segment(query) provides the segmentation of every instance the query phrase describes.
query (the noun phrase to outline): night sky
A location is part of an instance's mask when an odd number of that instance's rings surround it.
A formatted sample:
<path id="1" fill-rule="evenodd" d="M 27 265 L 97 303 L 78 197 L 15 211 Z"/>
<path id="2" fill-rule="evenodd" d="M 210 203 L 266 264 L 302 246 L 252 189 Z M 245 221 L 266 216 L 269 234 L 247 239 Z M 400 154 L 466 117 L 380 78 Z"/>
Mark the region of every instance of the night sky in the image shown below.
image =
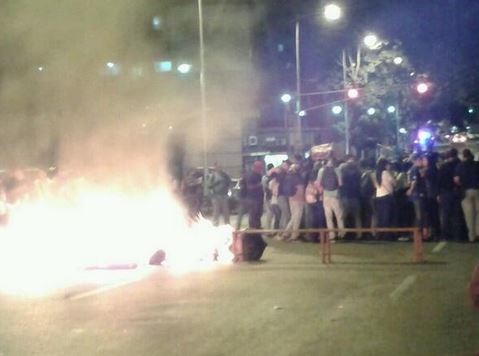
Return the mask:
<path id="1" fill-rule="evenodd" d="M 325 80 L 331 70 L 338 70 L 338 62 L 342 48 L 353 48 L 369 30 L 387 40 L 400 41 L 407 56 L 418 72 L 427 74 L 441 90 L 441 101 L 448 110 L 453 110 L 458 95 L 462 104 L 472 104 L 478 101 L 477 87 L 479 74 L 479 1 L 465 0 L 350 0 L 339 3 L 345 11 L 344 17 L 339 24 L 326 24 L 320 13 L 321 9 L 328 1 L 280 1 L 276 0 L 268 3 L 264 22 L 258 28 L 255 36 L 259 65 L 266 73 L 263 88 L 263 97 L 264 111 L 266 117 L 276 110 L 267 107 L 269 101 L 278 96 L 278 90 L 287 90 L 294 91 L 294 16 L 307 14 L 301 21 L 302 71 L 303 85 L 310 90 Z"/>

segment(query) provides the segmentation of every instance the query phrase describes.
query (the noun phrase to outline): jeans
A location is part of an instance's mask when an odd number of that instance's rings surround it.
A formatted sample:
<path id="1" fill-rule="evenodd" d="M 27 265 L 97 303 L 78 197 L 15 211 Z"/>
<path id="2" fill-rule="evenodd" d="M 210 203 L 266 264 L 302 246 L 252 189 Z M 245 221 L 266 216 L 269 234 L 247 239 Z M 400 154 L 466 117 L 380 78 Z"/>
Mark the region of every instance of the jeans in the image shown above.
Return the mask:
<path id="1" fill-rule="evenodd" d="M 249 207 L 249 227 L 255 229 L 261 229 L 261 217 L 263 213 L 263 199 L 250 199 L 248 203 Z"/>
<path id="2" fill-rule="evenodd" d="M 225 225 L 230 223 L 230 215 L 228 197 L 226 196 L 216 195 L 212 197 L 213 217 L 213 223 L 215 226 L 219 225 L 220 217 L 221 216 L 223 216 Z"/>
<path id="3" fill-rule="evenodd" d="M 333 214 L 336 218 L 337 224 L 339 229 L 344 229 L 344 219 L 343 208 L 339 199 L 339 198 L 324 196 L 323 199 L 323 203 L 326 219 L 327 229 L 332 229 L 336 227 L 334 225 Z M 343 237 L 345 233 L 340 231 L 339 236 Z M 337 234 L 333 234 L 334 237 Z"/>
<path id="4" fill-rule="evenodd" d="M 356 199 L 352 198 L 342 198 L 343 213 L 345 221 L 349 221 L 347 219 L 351 217 L 354 221 L 354 225 L 353 227 L 357 228 L 361 228 L 362 226 L 361 215 L 361 210 L 359 198 Z"/>
<path id="5" fill-rule="evenodd" d="M 265 207 L 266 211 L 266 228 L 269 229 L 279 229 L 281 213 L 281 211 L 278 205 L 279 204 L 272 204 L 270 203 Z"/>
<path id="6" fill-rule="evenodd" d="M 465 196 L 462 201 L 461 205 L 463 210 L 468 232 L 469 241 L 474 241 L 479 234 L 479 189 L 469 189 L 465 191 Z"/>
<path id="7" fill-rule="evenodd" d="M 289 201 L 288 197 L 284 196 L 278 196 L 278 205 L 280 209 L 281 213 L 280 220 L 280 226 L 279 224 L 280 229 L 285 229 L 288 224 L 291 217 L 290 209 L 289 205 Z"/>
<path id="8" fill-rule="evenodd" d="M 288 231 L 292 231 L 297 230 L 300 228 L 304 207 L 304 202 L 293 201 L 290 197 L 289 201 L 289 205 L 291 210 L 291 218 L 285 230 Z M 295 231 L 291 233 L 291 239 L 294 240 L 298 239 L 299 233 Z"/>
<path id="9" fill-rule="evenodd" d="M 240 230 L 241 228 L 241 224 L 244 217 L 245 216 L 247 215 L 249 210 L 248 203 L 247 199 L 241 197 L 239 201 L 238 216 L 236 224 L 236 230 Z"/>
<path id="10" fill-rule="evenodd" d="M 394 199 L 392 195 L 386 195 L 386 196 L 375 198 L 375 209 L 377 216 L 377 227 L 381 228 L 387 228 L 392 227 L 394 219 Z M 386 233 L 382 232 L 377 234 L 378 238 L 385 238 L 391 236 Z"/>

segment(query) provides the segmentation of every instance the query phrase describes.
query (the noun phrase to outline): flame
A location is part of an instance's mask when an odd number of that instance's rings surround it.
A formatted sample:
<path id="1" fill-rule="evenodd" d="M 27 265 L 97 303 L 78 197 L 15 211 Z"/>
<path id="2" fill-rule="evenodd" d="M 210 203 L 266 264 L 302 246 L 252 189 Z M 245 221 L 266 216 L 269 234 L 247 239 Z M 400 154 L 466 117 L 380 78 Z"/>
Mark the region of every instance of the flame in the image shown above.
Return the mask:
<path id="1" fill-rule="evenodd" d="M 146 267 L 151 256 L 160 248 L 166 252 L 165 266 L 174 274 L 207 269 L 218 264 L 232 263 L 233 255 L 230 250 L 233 229 L 229 226 L 216 227 L 209 221 L 203 218 L 194 223 L 190 224 L 180 203 L 167 189 L 150 189 L 143 191 L 98 186 L 81 181 L 75 181 L 58 187 L 49 182 L 35 188 L 35 193 L 27 199 L 10 207 L 9 225 L 0 229 L 0 291 L 28 295 L 43 295 L 78 283 L 91 282 L 92 276 L 98 276 L 103 283 L 107 273 L 85 271 L 85 267 L 121 264 L 135 264 Z M 148 269 L 139 268 L 137 273 L 143 276 Z"/>

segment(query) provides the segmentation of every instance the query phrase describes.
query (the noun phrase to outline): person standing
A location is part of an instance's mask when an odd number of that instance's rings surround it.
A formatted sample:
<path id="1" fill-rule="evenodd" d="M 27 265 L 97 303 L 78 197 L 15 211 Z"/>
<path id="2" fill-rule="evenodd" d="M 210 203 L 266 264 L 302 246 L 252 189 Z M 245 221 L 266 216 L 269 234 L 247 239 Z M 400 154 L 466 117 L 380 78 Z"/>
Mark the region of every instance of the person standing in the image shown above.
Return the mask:
<path id="1" fill-rule="evenodd" d="M 340 199 L 340 192 L 339 190 L 341 186 L 340 173 L 336 165 L 335 159 L 331 156 L 325 166 L 319 170 L 316 182 L 319 190 L 323 197 L 323 204 L 326 218 L 327 228 L 330 229 L 334 229 L 335 227 L 333 218 L 335 217 L 337 222 L 337 227 L 340 229 L 344 229 L 344 219 L 343 208 Z M 340 231 L 339 236 L 344 238 L 344 233 Z M 333 238 L 337 235 L 333 234 L 329 236 Z"/>
<path id="2" fill-rule="evenodd" d="M 242 225 L 243 217 L 247 215 L 249 211 L 248 201 L 247 196 L 247 189 L 246 185 L 247 177 L 246 173 L 243 171 L 241 175 L 241 177 L 238 184 L 239 185 L 238 200 L 238 215 L 236 223 L 236 230 L 240 230 Z"/>
<path id="3" fill-rule="evenodd" d="M 422 159 L 420 155 L 414 155 L 412 158 L 413 165 L 409 172 L 409 188 L 407 192 L 407 196 L 411 197 L 412 201 L 413 201 L 415 214 L 416 226 L 420 229 L 423 240 L 428 240 L 429 236 L 429 226 L 427 206 L 425 172 Z"/>
<path id="4" fill-rule="evenodd" d="M 387 228 L 392 227 L 394 219 L 394 195 L 393 197 L 396 182 L 391 170 L 391 166 L 388 160 L 384 158 L 379 158 L 377 165 L 375 175 L 376 196 L 375 203 L 375 211 L 377 215 L 377 228 Z M 378 233 L 378 238 L 385 238 L 390 235 L 386 233 Z"/>
<path id="5" fill-rule="evenodd" d="M 340 195 L 344 213 L 344 220 L 348 222 L 348 218 L 352 218 L 355 224 L 351 227 L 358 228 L 362 228 L 361 219 L 360 193 L 361 191 L 361 173 L 357 164 L 354 156 L 348 155 L 345 163 L 341 164 L 339 168 L 341 176 L 342 185 L 340 189 Z M 362 237 L 362 234 L 358 235 Z"/>
<path id="6" fill-rule="evenodd" d="M 280 209 L 281 213 L 280 220 L 280 229 L 285 229 L 289 222 L 291 216 L 290 211 L 289 202 L 289 198 L 286 191 L 286 183 L 285 179 L 290 166 L 290 162 L 286 159 L 281 165 L 279 173 L 278 172 L 277 179 L 279 184 L 278 189 L 278 205 Z"/>
<path id="7" fill-rule="evenodd" d="M 279 229 L 281 213 L 278 203 L 278 192 L 279 184 L 277 178 L 277 172 L 273 171 L 271 174 L 269 184 L 268 182 L 268 187 L 271 194 L 270 208 L 273 218 L 270 225 L 266 228 L 271 228 L 276 230 Z"/>
<path id="8" fill-rule="evenodd" d="M 261 161 L 255 161 L 253 164 L 251 173 L 249 174 L 246 182 L 247 192 L 247 197 L 249 209 L 249 228 L 260 229 L 261 227 L 261 218 L 263 213 L 264 193 L 262 182 L 263 164 Z"/>
<path id="9" fill-rule="evenodd" d="M 262 176 L 264 172 L 264 167 L 262 161 L 255 161 L 253 164 L 251 173 L 248 175 L 246 183 L 247 191 L 247 197 L 249 209 L 249 228 L 254 229 L 261 229 L 261 217 L 263 213 L 264 193 L 262 182 Z M 252 233 L 243 235 L 243 256 L 246 261 L 256 261 L 260 259 L 267 245 L 264 241 L 260 233 L 250 234 Z"/>
<path id="10" fill-rule="evenodd" d="M 478 163 L 474 161 L 474 156 L 469 149 L 463 149 L 463 161 L 457 166 L 454 179 L 456 183 L 460 186 L 463 191 L 463 198 L 461 203 L 468 231 L 468 237 L 470 242 L 475 242 L 479 236 L 479 168 Z"/>
<path id="11" fill-rule="evenodd" d="M 299 235 L 297 231 L 300 227 L 303 214 L 304 207 L 305 201 L 305 188 L 303 180 L 300 173 L 298 164 L 293 164 L 290 169 L 286 178 L 287 189 L 289 198 L 289 205 L 291 212 L 291 218 L 285 230 L 286 230 L 285 234 L 290 233 L 289 241 L 298 241 Z"/>
<path id="12" fill-rule="evenodd" d="M 219 165 L 215 162 L 214 170 L 211 178 L 209 187 L 212 195 L 213 217 L 213 222 L 216 227 L 219 223 L 221 215 L 222 216 L 225 224 L 230 224 L 230 212 L 229 207 L 228 194 L 231 183 L 231 179 L 228 174 L 225 173 Z"/>
<path id="13" fill-rule="evenodd" d="M 274 169 L 274 165 L 270 163 L 267 165 L 266 174 L 263 175 L 262 180 L 262 184 L 264 192 L 264 208 L 266 215 L 265 224 L 267 229 L 271 228 L 274 215 L 271 207 L 272 193 L 270 189 L 269 184 L 271 180 L 271 175 Z"/>
<path id="14" fill-rule="evenodd" d="M 438 200 L 439 206 L 442 238 L 446 240 L 452 240 L 453 236 L 452 221 L 455 215 L 455 193 L 455 189 L 454 176 L 457 164 L 457 151 L 451 149 L 445 154 L 445 158 L 443 163 L 438 170 Z"/>

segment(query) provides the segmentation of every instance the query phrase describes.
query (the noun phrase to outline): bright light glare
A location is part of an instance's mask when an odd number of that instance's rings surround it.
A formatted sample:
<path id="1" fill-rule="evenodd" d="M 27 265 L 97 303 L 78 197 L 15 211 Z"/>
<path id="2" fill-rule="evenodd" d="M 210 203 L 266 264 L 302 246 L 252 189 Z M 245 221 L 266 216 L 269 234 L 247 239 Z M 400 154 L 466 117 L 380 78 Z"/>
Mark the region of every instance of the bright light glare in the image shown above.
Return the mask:
<path id="1" fill-rule="evenodd" d="M 133 264 L 140 266 L 133 274 L 140 278 L 151 256 L 160 249 L 166 252 L 165 266 L 173 273 L 181 273 L 203 269 L 217 264 L 231 263 L 233 255 L 230 249 L 233 229 L 229 226 L 214 227 L 210 221 L 203 219 L 190 225 L 181 206 L 169 191 L 162 189 L 129 190 L 115 186 L 102 187 L 76 181 L 59 187 L 50 182 L 41 182 L 34 194 L 39 196 L 10 207 L 10 220 L 8 225 L 0 229 L 0 292 L 30 296 L 41 296 L 70 286 L 97 278 L 99 274 L 84 270 L 90 266 L 101 266 Z M 218 256 L 215 263 L 213 256 Z"/>
<path id="2" fill-rule="evenodd" d="M 369 34 L 364 37 L 363 41 L 366 46 L 371 49 L 375 49 L 379 45 L 379 41 L 377 36 L 374 34 Z"/>
<path id="3" fill-rule="evenodd" d="M 423 144 L 425 143 L 432 138 L 432 133 L 428 130 L 419 130 L 418 135 L 419 142 Z"/>
<path id="4" fill-rule="evenodd" d="M 304 110 L 300 110 L 302 111 L 299 111 L 298 115 L 301 117 L 305 117 L 306 115 L 306 111 Z"/>
<path id="5" fill-rule="evenodd" d="M 398 56 L 393 59 L 393 63 L 397 65 L 401 65 L 403 62 L 403 58 L 399 56 Z"/>
<path id="6" fill-rule="evenodd" d="M 281 101 L 284 103 L 288 103 L 292 100 L 292 96 L 290 94 L 286 93 L 281 96 Z"/>
<path id="7" fill-rule="evenodd" d="M 427 92 L 429 88 L 427 84 L 425 83 L 419 83 L 416 88 L 419 94 L 423 94 Z"/>
<path id="8" fill-rule="evenodd" d="M 161 27 L 161 18 L 158 16 L 154 16 L 152 20 L 152 26 L 154 30 L 159 30 Z"/>
<path id="9" fill-rule="evenodd" d="M 354 99 L 358 97 L 359 95 L 359 91 L 356 89 L 353 88 L 348 90 L 347 94 L 350 99 Z"/>
<path id="10" fill-rule="evenodd" d="M 341 110 L 343 110 L 341 106 L 337 105 L 335 105 L 334 107 L 333 105 L 332 112 L 333 114 L 338 115 L 343 111 Z"/>
<path id="11" fill-rule="evenodd" d="M 375 114 L 376 113 L 376 109 L 371 107 L 371 109 L 370 107 L 367 111 L 368 115 L 370 115 L 370 116 Z"/>
<path id="12" fill-rule="evenodd" d="M 115 67 L 115 64 L 112 62 L 108 62 L 106 65 L 107 67 L 111 69 Z"/>
<path id="13" fill-rule="evenodd" d="M 396 110 L 395 106 L 392 106 L 392 105 L 387 108 L 388 113 L 394 113 Z"/>
<path id="14" fill-rule="evenodd" d="M 327 20 L 331 21 L 335 21 L 340 19 L 342 15 L 342 8 L 337 5 L 333 3 L 326 5 L 324 9 L 324 16 Z"/>
<path id="15" fill-rule="evenodd" d="M 192 66 L 191 64 L 183 63 L 177 67 L 178 72 L 180 72 L 182 74 L 186 74 L 190 72 L 192 68 Z"/>
<path id="16" fill-rule="evenodd" d="M 403 134 L 407 134 L 407 130 L 404 128 L 400 128 L 399 131 L 399 133 Z"/>

